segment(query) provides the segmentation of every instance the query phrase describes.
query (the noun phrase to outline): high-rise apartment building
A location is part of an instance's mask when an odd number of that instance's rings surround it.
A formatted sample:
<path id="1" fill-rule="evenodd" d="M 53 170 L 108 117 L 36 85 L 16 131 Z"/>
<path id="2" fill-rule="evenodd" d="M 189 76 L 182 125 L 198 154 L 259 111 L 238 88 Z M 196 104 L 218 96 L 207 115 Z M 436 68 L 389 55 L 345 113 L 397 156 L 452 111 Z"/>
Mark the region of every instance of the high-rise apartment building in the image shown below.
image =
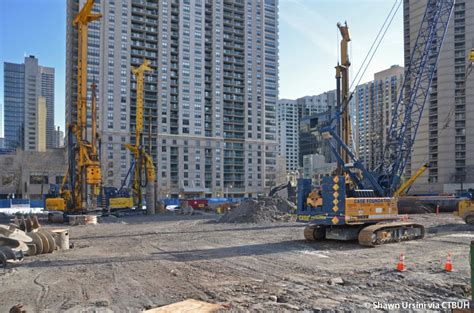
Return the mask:
<path id="1" fill-rule="evenodd" d="M 146 57 L 155 71 L 145 74 L 144 143 L 151 151 L 156 165 L 159 196 L 221 196 L 226 192 L 233 196 L 254 195 L 265 192 L 274 185 L 278 147 L 276 135 L 276 111 L 278 92 L 278 0 L 160 0 L 103 0 L 95 4 L 94 11 L 102 13 L 103 17 L 89 25 L 89 84 L 95 79 L 98 84 L 98 125 L 102 143 L 101 152 L 105 185 L 121 186 L 131 160 L 122 143 L 134 140 L 135 119 L 136 81 L 130 73 L 131 67 L 140 65 Z M 68 0 L 67 61 L 67 121 L 73 117 L 76 98 L 77 31 L 71 24 L 85 0 Z"/>
<path id="2" fill-rule="evenodd" d="M 312 96 L 307 96 L 300 98 L 296 100 L 300 109 L 300 118 L 305 116 L 309 116 L 315 114 L 322 113 L 327 111 L 331 108 L 335 108 L 337 99 L 336 98 L 336 89 L 331 91 L 325 92 L 321 94 Z"/>
<path id="3" fill-rule="evenodd" d="M 4 127 L 6 147 L 11 148 L 22 148 L 26 150 L 40 150 L 39 145 L 45 143 L 47 148 L 52 148 L 53 144 L 54 116 L 54 68 L 40 66 L 37 59 L 33 56 L 27 56 L 23 64 L 19 64 L 4 62 Z M 44 125 L 45 133 L 38 131 L 38 125 Z M 40 114 L 44 121 L 38 121 Z"/>
<path id="4" fill-rule="evenodd" d="M 64 132 L 60 130 L 60 128 L 58 125 L 57 128 L 54 130 L 53 135 L 54 148 L 59 148 L 64 146 Z"/>
<path id="5" fill-rule="evenodd" d="M 24 64 L 17 64 L 5 62 L 4 65 L 4 128 L 5 147 L 9 148 L 24 147 L 24 101 L 25 93 L 24 89 L 25 85 L 24 68 Z"/>
<path id="6" fill-rule="evenodd" d="M 334 112 L 336 105 L 336 91 L 332 90 L 318 95 L 308 96 L 302 97 L 295 100 L 281 99 L 278 103 L 277 115 L 278 125 L 278 134 L 279 152 L 286 160 L 286 167 L 287 171 L 295 171 L 301 169 L 303 165 L 303 156 L 308 154 L 321 153 L 327 157 L 327 162 L 331 162 L 333 158 L 330 153 L 329 148 L 323 140 L 316 139 L 314 132 L 318 126 L 326 125 Z"/>
<path id="7" fill-rule="evenodd" d="M 429 163 L 430 167 L 425 174 L 419 177 L 411 189 L 414 193 L 431 192 L 449 192 L 469 188 L 474 188 L 474 148 L 474 127 L 469 126 L 470 121 L 474 120 L 474 112 L 469 108 L 469 104 L 474 102 L 474 79 L 465 77 L 468 52 L 473 46 L 471 35 L 474 31 L 474 1 L 457 0 L 453 11 L 444 43 L 439 57 L 438 66 L 425 107 L 416 138 L 410 166 L 407 171 L 407 176 L 413 173 L 425 163 Z M 415 43 L 422 18 L 427 4 L 426 0 L 405 2 L 404 11 L 405 61 L 407 65 L 410 60 L 410 53 Z"/>
<path id="8" fill-rule="evenodd" d="M 359 158 L 367 168 L 374 169 L 379 163 L 383 157 L 383 148 L 386 144 L 391 121 L 393 109 L 398 99 L 398 92 L 403 81 L 404 68 L 397 65 L 394 65 L 388 69 L 375 73 L 373 81 L 357 86 L 354 96 L 355 100 L 355 125 L 354 134 Z"/>
<path id="9" fill-rule="evenodd" d="M 278 101 L 277 116 L 279 153 L 285 160 L 287 172 L 295 171 L 299 169 L 298 159 L 299 155 L 299 112 L 297 102 L 296 100 L 282 99 Z"/>
<path id="10" fill-rule="evenodd" d="M 299 164 L 300 168 L 304 167 L 304 156 L 309 155 L 318 155 L 323 156 L 324 163 L 331 163 L 335 162 L 336 158 L 331 150 L 327 140 L 324 137 L 320 131 L 323 128 L 331 125 L 333 121 L 332 119 L 335 112 L 334 107 L 330 107 L 327 111 L 306 116 L 300 119 L 299 124 Z"/>

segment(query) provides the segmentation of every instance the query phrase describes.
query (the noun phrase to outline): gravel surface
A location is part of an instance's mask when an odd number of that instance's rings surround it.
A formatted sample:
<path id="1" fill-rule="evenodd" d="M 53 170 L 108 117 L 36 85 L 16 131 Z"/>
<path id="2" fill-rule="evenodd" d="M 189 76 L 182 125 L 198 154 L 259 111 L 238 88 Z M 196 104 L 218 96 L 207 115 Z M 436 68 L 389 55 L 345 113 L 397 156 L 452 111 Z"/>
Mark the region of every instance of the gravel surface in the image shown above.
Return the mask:
<path id="1" fill-rule="evenodd" d="M 303 225 L 290 222 L 282 222 L 259 224 L 237 224 L 215 223 L 216 215 L 184 216 L 128 217 L 106 224 L 70 227 L 70 239 L 75 245 L 75 249 L 26 258 L 18 267 L 0 271 L 0 312 L 7 312 L 10 307 L 18 303 L 22 303 L 28 312 L 139 312 L 144 309 L 165 305 L 189 298 L 227 305 L 230 311 L 275 312 L 326 310 L 366 311 L 382 304 L 429 304 L 468 299 L 470 290 L 469 245 L 474 236 L 474 229 L 451 215 L 415 215 L 414 220 L 427 226 L 427 237 L 423 240 L 388 245 L 375 248 L 360 247 L 356 242 L 325 241 L 317 243 L 305 242 L 303 235 Z M 394 271 L 400 253 L 405 253 L 408 270 L 401 273 Z M 454 272 L 447 273 L 442 270 L 448 252 L 453 254 Z"/>

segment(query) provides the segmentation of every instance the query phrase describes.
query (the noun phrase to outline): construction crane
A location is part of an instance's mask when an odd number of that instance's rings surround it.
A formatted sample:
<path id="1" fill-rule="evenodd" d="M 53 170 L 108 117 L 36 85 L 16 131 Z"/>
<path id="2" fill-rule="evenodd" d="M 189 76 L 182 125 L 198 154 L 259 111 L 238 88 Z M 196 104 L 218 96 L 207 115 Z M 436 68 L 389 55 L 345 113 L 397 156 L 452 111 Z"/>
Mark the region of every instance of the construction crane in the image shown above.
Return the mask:
<path id="1" fill-rule="evenodd" d="M 76 116 L 73 116 L 71 122 L 68 126 L 68 171 L 62 182 L 59 192 L 59 197 L 54 197 L 46 199 L 46 209 L 60 210 L 75 213 L 83 212 L 96 207 L 96 199 L 100 192 L 101 180 L 101 172 L 97 144 L 96 105 L 96 84 L 92 83 L 91 120 L 91 127 L 88 129 L 87 120 L 87 71 L 88 31 L 88 24 L 93 21 L 100 19 L 103 15 L 99 13 L 92 13 L 92 9 L 94 4 L 94 0 L 88 0 L 73 21 L 73 25 L 78 27 L 78 53 L 77 76 L 77 93 Z M 91 136 L 90 140 L 87 138 L 89 131 Z"/>
<path id="2" fill-rule="evenodd" d="M 319 240 L 324 238 L 341 240 L 358 239 L 361 245 L 372 246 L 405 240 L 420 239 L 424 237 L 424 229 L 422 225 L 399 221 L 396 193 L 401 186 L 407 162 L 410 158 L 425 104 L 436 69 L 438 57 L 442 46 L 454 5 L 454 0 L 428 0 L 417 38 L 412 50 L 410 61 L 405 70 L 404 80 L 397 103 L 395 106 L 386 144 L 384 148 L 384 157 L 373 171 L 369 171 L 351 150 L 348 140 L 344 133 L 340 137 L 337 123 L 320 129 L 344 173 L 333 177 L 324 177 L 321 191 L 321 201 L 315 201 L 320 205 L 312 206 L 307 204 L 308 195 L 313 191 L 310 180 L 300 179 L 298 183 L 297 220 L 310 222 L 303 232 L 307 240 Z M 347 123 L 342 110 L 348 110 L 348 104 L 341 103 L 335 120 Z M 344 40 L 346 28 L 342 28 L 338 25 Z M 346 160 L 341 150 L 348 156 L 349 160 Z M 348 73 L 341 72 L 342 79 Z M 342 99 L 347 98 L 347 94 L 342 94 Z"/>
<path id="3" fill-rule="evenodd" d="M 133 174 L 131 178 L 132 194 L 134 201 L 134 205 L 137 207 L 141 207 L 144 187 L 146 188 L 147 198 L 147 208 L 152 207 L 152 211 L 154 211 L 154 201 L 153 196 L 154 192 L 155 170 L 153 159 L 150 154 L 146 152 L 144 145 L 142 143 L 143 119 L 143 112 L 144 106 L 143 102 L 144 94 L 144 78 L 145 72 L 154 70 L 150 66 L 150 61 L 145 59 L 143 63 L 137 68 L 132 68 L 132 72 L 135 76 L 137 81 L 136 102 L 136 117 L 135 140 L 135 144 L 124 144 L 130 151 L 134 159 L 132 168 Z"/>

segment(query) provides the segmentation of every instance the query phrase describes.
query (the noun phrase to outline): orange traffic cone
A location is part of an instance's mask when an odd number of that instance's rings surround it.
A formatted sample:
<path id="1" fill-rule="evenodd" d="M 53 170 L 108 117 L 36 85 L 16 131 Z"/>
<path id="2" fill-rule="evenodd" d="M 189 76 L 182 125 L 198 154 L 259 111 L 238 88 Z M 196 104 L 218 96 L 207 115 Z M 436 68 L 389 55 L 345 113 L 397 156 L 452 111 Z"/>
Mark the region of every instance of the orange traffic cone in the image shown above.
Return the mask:
<path id="1" fill-rule="evenodd" d="M 451 272 L 453 271 L 453 267 L 451 253 L 448 253 L 447 259 L 445 264 L 444 266 L 444 270 L 447 272 Z"/>
<path id="2" fill-rule="evenodd" d="M 405 261 L 405 257 L 403 253 L 401 253 L 399 258 L 399 262 L 397 264 L 396 270 L 400 272 L 405 271 L 406 271 Z"/>

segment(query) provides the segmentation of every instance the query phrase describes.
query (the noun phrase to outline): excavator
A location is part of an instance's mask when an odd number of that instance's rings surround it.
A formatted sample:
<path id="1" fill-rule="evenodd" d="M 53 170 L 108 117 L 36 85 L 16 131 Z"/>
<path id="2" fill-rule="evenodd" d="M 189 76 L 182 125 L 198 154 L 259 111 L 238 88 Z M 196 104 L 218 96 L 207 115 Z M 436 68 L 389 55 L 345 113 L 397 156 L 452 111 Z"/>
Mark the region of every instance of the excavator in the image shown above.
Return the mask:
<path id="1" fill-rule="evenodd" d="M 279 191 L 287 189 L 287 197 L 288 201 L 295 202 L 296 194 L 296 188 L 290 183 L 292 182 L 288 182 L 283 184 L 282 184 L 272 188 L 269 193 L 268 196 L 268 197 L 272 197 L 276 195 Z"/>
<path id="2" fill-rule="evenodd" d="M 307 222 L 304 232 L 305 239 L 312 241 L 327 239 L 344 240 L 358 240 L 360 245 L 372 247 L 395 242 L 423 239 L 425 231 L 423 225 L 399 220 L 397 198 L 413 181 L 402 184 L 407 163 L 410 158 L 425 104 L 436 69 L 437 62 L 454 6 L 454 0 L 428 0 L 417 38 L 412 50 L 409 64 L 405 68 L 404 79 L 397 102 L 394 108 L 382 159 L 374 170 L 368 170 L 351 149 L 349 141 L 351 137 L 350 129 L 349 104 L 350 99 L 348 74 L 350 63 L 348 54 L 349 30 L 348 25 L 337 24 L 341 34 L 341 63 L 336 68 L 338 107 L 330 125 L 323 127 L 319 130 L 335 156 L 338 164 L 338 170 L 335 176 L 324 177 L 321 188 L 314 190 L 309 179 L 299 179 L 297 187 L 297 221 Z M 426 168 L 422 167 L 414 176 L 420 175 Z"/>
<path id="3" fill-rule="evenodd" d="M 92 91 L 91 112 L 91 123 L 89 128 L 87 121 L 88 112 L 87 105 L 87 78 L 88 24 L 103 17 L 101 13 L 91 13 L 95 0 L 88 0 L 73 21 L 74 26 L 78 26 L 78 53 L 77 76 L 77 94 L 76 115 L 72 114 L 72 119 L 68 127 L 67 143 L 68 155 L 68 169 L 59 188 L 53 188 L 45 201 L 45 210 L 56 211 L 61 211 L 72 214 L 80 214 L 97 208 L 97 198 L 100 192 L 102 177 L 98 149 L 97 118 L 96 91 L 97 85 L 93 82 L 91 86 Z"/>

